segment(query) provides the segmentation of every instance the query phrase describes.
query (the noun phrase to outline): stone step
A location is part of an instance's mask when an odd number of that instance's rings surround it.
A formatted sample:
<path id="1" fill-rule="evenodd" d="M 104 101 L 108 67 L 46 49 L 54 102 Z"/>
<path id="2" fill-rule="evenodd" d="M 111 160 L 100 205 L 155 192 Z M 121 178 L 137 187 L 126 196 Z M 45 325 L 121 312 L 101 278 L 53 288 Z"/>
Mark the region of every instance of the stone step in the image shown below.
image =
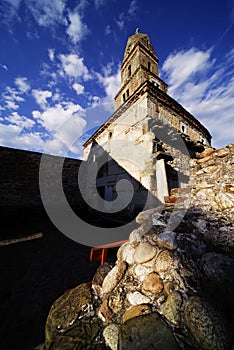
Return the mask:
<path id="1" fill-rule="evenodd" d="M 178 203 L 183 203 L 189 198 L 185 196 L 164 196 L 164 199 L 165 203 L 175 204 Z"/>
<path id="2" fill-rule="evenodd" d="M 190 193 L 191 192 L 191 188 L 189 187 L 185 187 L 187 188 L 175 188 L 171 189 L 170 194 L 171 196 L 182 195 L 186 195 Z"/>

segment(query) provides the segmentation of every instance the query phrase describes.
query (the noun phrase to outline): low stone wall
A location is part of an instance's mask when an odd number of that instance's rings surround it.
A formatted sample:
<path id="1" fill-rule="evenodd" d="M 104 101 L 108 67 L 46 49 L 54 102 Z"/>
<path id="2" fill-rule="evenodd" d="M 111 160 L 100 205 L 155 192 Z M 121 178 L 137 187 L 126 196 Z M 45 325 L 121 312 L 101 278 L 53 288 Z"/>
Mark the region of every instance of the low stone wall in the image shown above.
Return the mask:
<path id="1" fill-rule="evenodd" d="M 54 303 L 47 318 L 46 329 L 46 345 L 40 349 L 61 350 L 68 349 L 113 350 L 159 349 L 164 350 L 227 350 L 232 349 L 234 340 L 231 329 L 234 308 L 233 299 L 234 276 L 233 272 L 234 232 L 232 224 L 223 216 L 217 220 L 217 215 L 196 210 L 188 210 L 180 224 L 174 231 L 169 231 L 172 212 L 168 209 L 161 211 L 152 209 L 139 214 L 136 220 L 141 226 L 131 233 L 128 241 L 119 248 L 117 255 L 117 261 L 114 267 L 106 264 L 100 266 L 94 277 L 91 285 L 83 284 L 67 292 Z M 174 215 L 181 216 L 180 210 L 174 211 Z"/>
<path id="2" fill-rule="evenodd" d="M 25 235 L 37 232 L 40 228 L 40 222 L 47 217 L 41 198 L 39 183 L 39 175 L 41 158 L 43 154 L 35 152 L 20 150 L 4 147 L 0 147 L 0 160 L 1 164 L 0 181 L 0 204 L 1 216 L 0 223 L 2 230 L 1 229 L 0 239 L 10 239 L 21 234 Z M 64 193 L 70 205 L 75 209 L 83 210 L 84 204 L 78 187 L 77 180 L 78 171 L 82 160 L 45 155 L 49 166 L 44 178 L 47 185 L 47 190 L 51 192 L 49 205 L 54 206 L 59 206 L 59 200 L 56 189 L 56 185 L 61 181 L 61 175 Z M 59 171 L 59 166 L 62 161 L 62 175 Z"/>
<path id="3" fill-rule="evenodd" d="M 233 217 L 234 211 L 234 144 L 230 144 L 224 148 L 217 150 L 210 148 L 205 149 L 203 152 L 198 154 L 196 159 L 191 160 L 192 174 L 190 181 L 190 185 L 192 189 L 192 195 L 191 206 L 200 208 L 206 211 L 214 211 L 223 212 L 230 217 Z"/>

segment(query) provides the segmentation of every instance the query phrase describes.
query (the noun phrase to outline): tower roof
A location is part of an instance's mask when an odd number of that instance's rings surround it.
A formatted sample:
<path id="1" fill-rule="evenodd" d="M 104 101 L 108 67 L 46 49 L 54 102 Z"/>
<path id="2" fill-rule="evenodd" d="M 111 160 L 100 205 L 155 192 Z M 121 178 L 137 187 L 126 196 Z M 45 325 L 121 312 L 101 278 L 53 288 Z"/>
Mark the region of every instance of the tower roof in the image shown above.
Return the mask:
<path id="1" fill-rule="evenodd" d="M 156 60 L 158 61 L 158 59 L 151 42 L 149 37 L 147 34 L 139 33 L 138 29 L 137 29 L 135 34 L 129 37 L 127 43 L 124 55 L 123 63 L 129 54 L 132 50 L 134 48 L 138 45 L 140 44 L 142 45 L 149 50 Z"/>

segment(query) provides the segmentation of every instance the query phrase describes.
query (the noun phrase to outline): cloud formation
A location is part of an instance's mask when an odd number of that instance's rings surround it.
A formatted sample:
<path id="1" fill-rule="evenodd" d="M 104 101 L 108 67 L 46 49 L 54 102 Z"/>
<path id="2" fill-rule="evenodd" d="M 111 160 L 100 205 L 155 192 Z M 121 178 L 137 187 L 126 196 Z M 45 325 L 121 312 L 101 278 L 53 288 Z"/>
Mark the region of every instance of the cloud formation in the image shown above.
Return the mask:
<path id="1" fill-rule="evenodd" d="M 234 80 L 233 76 L 234 70 L 234 50 L 232 49 L 224 58 L 221 65 L 212 57 L 212 49 L 204 51 L 193 47 L 187 51 L 183 50 L 170 54 L 163 64 L 162 68 L 163 74 L 163 79 L 169 83 L 169 93 L 205 125 L 213 136 L 214 142 L 214 146 L 219 147 L 225 146 L 224 142 L 233 142 L 234 118 L 233 119 L 234 104 Z"/>
<path id="2" fill-rule="evenodd" d="M 84 63 L 84 59 L 78 55 L 76 54 L 70 54 L 64 55 L 66 54 L 60 54 L 59 57 L 60 60 L 62 65 L 60 73 L 63 76 L 67 76 L 68 78 L 75 79 L 82 79 L 85 81 L 91 78 L 91 76 L 87 68 Z"/>
<path id="3" fill-rule="evenodd" d="M 64 13 L 66 2 L 65 0 L 27 0 L 26 5 L 27 6 L 38 25 L 44 27 L 54 26 L 56 24 L 65 24 Z"/>
<path id="4" fill-rule="evenodd" d="M 70 12 L 68 16 L 69 20 L 69 26 L 68 26 L 66 31 L 70 38 L 73 44 L 76 44 L 84 38 L 88 32 L 88 30 L 87 25 L 82 22 L 80 14 L 77 12 Z"/>
<path id="5" fill-rule="evenodd" d="M 19 92 L 23 94 L 23 93 L 27 93 L 30 89 L 30 84 L 28 82 L 26 77 L 19 77 L 15 78 L 15 84 L 18 88 Z"/>
<path id="6" fill-rule="evenodd" d="M 52 95 L 51 91 L 46 90 L 34 89 L 32 90 L 32 94 L 36 101 L 39 106 L 43 109 L 45 109 L 47 105 L 47 99 L 52 97 Z"/>

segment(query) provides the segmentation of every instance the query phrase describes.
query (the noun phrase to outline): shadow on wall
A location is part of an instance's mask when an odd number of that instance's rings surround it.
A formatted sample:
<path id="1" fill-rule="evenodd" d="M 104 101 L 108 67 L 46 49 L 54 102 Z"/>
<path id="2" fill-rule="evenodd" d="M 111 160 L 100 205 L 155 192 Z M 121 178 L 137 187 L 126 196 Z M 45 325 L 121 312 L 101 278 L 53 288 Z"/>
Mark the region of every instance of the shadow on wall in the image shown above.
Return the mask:
<path id="1" fill-rule="evenodd" d="M 1 171 L 0 175 L 1 191 L 1 240 L 25 238 L 29 235 L 42 232 L 43 236 L 33 240 L 0 247 L 0 294 L 2 302 L 0 308 L 0 348 L 6 350 L 19 349 L 30 350 L 44 340 L 44 328 L 47 315 L 52 304 L 64 291 L 84 282 L 90 281 L 95 272 L 98 265 L 89 261 L 90 247 L 84 246 L 69 239 L 58 230 L 50 221 L 42 205 L 39 188 L 39 168 L 41 157 L 40 153 L 24 151 L 0 147 Z M 77 183 L 78 170 L 82 161 L 71 159 L 64 159 L 62 178 L 65 196 L 75 213 L 94 225 L 94 233 L 97 225 L 104 227 L 120 226 L 129 219 L 129 212 L 133 215 L 131 219 L 144 207 L 147 191 L 135 179 L 131 179 L 134 188 L 138 188 L 141 193 L 143 207 L 139 206 L 132 211 L 132 206 L 115 215 L 111 214 L 100 215 L 99 211 L 91 210 L 82 198 Z M 56 184 L 58 177 L 56 165 L 63 158 L 47 156 L 50 161 L 52 172 L 48 172 L 48 184 Z M 119 173 L 121 177 L 129 180 L 130 176 L 119 166 Z M 105 166 L 99 169 L 97 182 L 101 181 Z M 113 159 L 108 159 L 108 167 L 113 166 L 115 169 L 117 165 Z M 101 185 L 98 190 L 101 196 L 106 194 Z M 104 152 L 101 157 L 107 157 Z M 137 197 L 133 199 L 137 204 Z M 115 195 L 113 186 L 113 199 Z"/>

